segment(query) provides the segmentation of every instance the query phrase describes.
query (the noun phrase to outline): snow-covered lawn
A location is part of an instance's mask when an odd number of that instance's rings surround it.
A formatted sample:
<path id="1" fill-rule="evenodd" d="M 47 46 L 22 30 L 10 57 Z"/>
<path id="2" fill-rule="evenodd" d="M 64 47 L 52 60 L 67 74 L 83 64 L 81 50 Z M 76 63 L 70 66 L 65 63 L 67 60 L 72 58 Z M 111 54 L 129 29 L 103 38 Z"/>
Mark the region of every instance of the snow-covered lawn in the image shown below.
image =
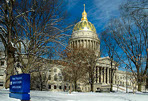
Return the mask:
<path id="1" fill-rule="evenodd" d="M 31 101 L 148 101 L 148 93 L 135 93 L 137 94 L 127 93 L 127 94 L 123 92 L 109 93 L 82 93 L 74 92 L 71 94 L 66 93 L 68 92 L 57 92 L 41 91 L 31 91 Z M 9 91 L 7 90 L 0 90 L 0 101 L 21 101 L 16 99 L 12 98 L 9 98 Z"/>

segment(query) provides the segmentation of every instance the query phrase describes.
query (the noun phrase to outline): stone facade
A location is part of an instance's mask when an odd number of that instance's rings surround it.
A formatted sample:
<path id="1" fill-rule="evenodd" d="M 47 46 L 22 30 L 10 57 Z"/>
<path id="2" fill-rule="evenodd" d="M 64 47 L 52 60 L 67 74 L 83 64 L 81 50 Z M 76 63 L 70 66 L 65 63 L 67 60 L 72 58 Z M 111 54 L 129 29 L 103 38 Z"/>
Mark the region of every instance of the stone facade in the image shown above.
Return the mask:
<path id="1" fill-rule="evenodd" d="M 43 66 L 47 68 L 45 72 L 43 70 L 43 73 L 45 73 L 47 79 L 46 88 L 47 89 L 50 91 L 69 91 L 70 87 L 70 86 L 69 82 L 64 82 L 64 79 L 62 75 L 62 70 L 64 67 L 60 65 L 52 64 L 51 64 L 48 62 Z M 96 65 L 96 71 L 95 69 L 96 75 L 95 73 L 96 77 L 94 85 L 94 91 L 95 91 L 99 88 L 110 88 L 111 77 L 110 70 L 111 72 L 110 59 L 109 57 L 102 57 L 104 58 L 99 58 Z M 126 87 L 126 85 L 127 85 L 129 89 L 133 89 L 133 87 L 137 87 L 136 84 L 135 80 L 131 72 L 122 71 L 118 70 L 118 64 L 115 62 L 113 62 L 113 66 L 112 68 L 114 72 L 113 83 L 114 85 Z M 1 55 L 0 63 L 0 88 L 3 88 L 4 86 L 5 76 L 6 62 L 4 58 L 5 57 Z M 84 92 L 89 92 L 90 90 L 90 85 L 87 84 L 82 82 L 78 82 L 78 90 Z M 72 86 L 73 88 L 73 85 Z M 144 88 L 143 89 L 144 91 Z"/>
<path id="2" fill-rule="evenodd" d="M 4 87 L 5 79 L 5 72 L 7 65 L 6 66 L 5 56 L 4 52 L 0 51 L 0 88 Z"/>
<path id="3" fill-rule="evenodd" d="M 69 83 L 64 82 L 64 80 L 62 79 L 64 79 L 62 75 L 62 70 L 64 67 L 60 65 L 55 65 L 54 64 L 50 65 L 50 67 L 48 73 L 46 74 L 48 78 L 47 85 L 46 85 L 49 91 L 68 91 L 69 89 Z"/>

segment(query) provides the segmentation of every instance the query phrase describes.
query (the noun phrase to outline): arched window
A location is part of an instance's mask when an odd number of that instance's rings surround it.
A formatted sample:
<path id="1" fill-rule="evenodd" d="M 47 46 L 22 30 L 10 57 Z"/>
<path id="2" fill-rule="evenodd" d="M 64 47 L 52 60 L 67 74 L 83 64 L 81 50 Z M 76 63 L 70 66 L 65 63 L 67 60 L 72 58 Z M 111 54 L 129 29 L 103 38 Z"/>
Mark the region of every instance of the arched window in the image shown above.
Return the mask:
<path id="1" fill-rule="evenodd" d="M 54 77 L 54 80 L 57 81 L 57 73 Z"/>
<path id="2" fill-rule="evenodd" d="M 62 74 L 60 73 L 58 73 L 59 81 L 62 81 Z"/>
<path id="3" fill-rule="evenodd" d="M 49 75 L 48 80 L 51 80 L 51 75 Z"/>

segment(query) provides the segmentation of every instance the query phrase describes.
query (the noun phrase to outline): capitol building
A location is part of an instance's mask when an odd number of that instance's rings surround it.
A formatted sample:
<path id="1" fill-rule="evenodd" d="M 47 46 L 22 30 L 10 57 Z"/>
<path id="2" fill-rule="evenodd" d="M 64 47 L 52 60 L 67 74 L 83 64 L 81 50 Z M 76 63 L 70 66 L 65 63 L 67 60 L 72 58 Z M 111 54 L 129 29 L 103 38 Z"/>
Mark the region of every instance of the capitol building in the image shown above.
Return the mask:
<path id="1" fill-rule="evenodd" d="M 112 69 L 110 63 L 111 62 L 109 57 L 100 57 L 100 41 L 96 32 L 95 26 L 90 22 L 89 22 L 87 18 L 87 14 L 84 6 L 84 12 L 83 10 L 81 21 L 80 21 L 74 26 L 73 31 L 68 43 L 71 48 L 79 48 L 80 46 L 91 49 L 95 51 L 95 54 L 98 58 L 96 65 L 96 71 L 97 69 L 95 76 L 96 74 L 94 85 L 94 91 L 98 91 L 96 90 L 101 89 L 109 90 L 110 88 L 111 83 L 111 79 L 113 80 L 113 84 L 116 88 L 118 87 L 120 88 L 119 89 L 123 90 L 125 89 L 119 87 L 124 87 L 128 86 L 129 89 L 133 89 L 134 86 L 135 88 L 136 83 L 133 79 L 132 73 L 118 70 L 118 62 L 117 64 L 114 60 L 113 62 Z M 46 64 L 49 68 L 47 73 L 46 75 L 48 80 L 45 86 L 46 86 L 47 90 L 52 91 L 69 91 L 70 87 L 70 86 L 69 82 L 65 82 L 62 75 L 62 71 L 61 67 L 63 68 L 65 67 L 60 65 L 54 64 Z M 7 65 L 5 59 L 4 60 L 2 55 L 1 53 L 0 66 L 0 86 L 1 88 L 4 86 L 5 76 L 5 70 Z M 90 90 L 90 85 L 85 83 L 79 82 L 78 83 L 78 87 L 79 91 L 85 92 L 89 92 Z M 111 75 L 111 71 L 115 72 L 114 73 L 113 78 Z"/>

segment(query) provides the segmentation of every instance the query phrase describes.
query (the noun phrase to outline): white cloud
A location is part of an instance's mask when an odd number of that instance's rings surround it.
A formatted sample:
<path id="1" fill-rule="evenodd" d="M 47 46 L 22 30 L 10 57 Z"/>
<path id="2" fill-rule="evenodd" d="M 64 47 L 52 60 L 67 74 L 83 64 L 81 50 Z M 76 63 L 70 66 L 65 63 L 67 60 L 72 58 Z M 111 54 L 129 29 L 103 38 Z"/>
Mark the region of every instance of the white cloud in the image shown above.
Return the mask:
<path id="1" fill-rule="evenodd" d="M 111 18 L 118 17 L 119 15 L 119 6 L 125 1 L 121 0 L 100 0 L 102 1 L 98 0 L 93 0 L 92 3 L 93 1 L 93 5 L 94 5 L 92 9 L 89 9 L 88 13 L 90 17 L 91 16 L 92 19 L 91 20 L 93 24 L 94 24 L 96 28 L 102 26 L 104 26 Z"/>
<path id="2" fill-rule="evenodd" d="M 69 11 L 70 10 L 73 8 L 75 7 L 73 6 L 76 6 L 78 4 L 79 0 L 64 0 L 69 4 L 67 6 Z"/>

